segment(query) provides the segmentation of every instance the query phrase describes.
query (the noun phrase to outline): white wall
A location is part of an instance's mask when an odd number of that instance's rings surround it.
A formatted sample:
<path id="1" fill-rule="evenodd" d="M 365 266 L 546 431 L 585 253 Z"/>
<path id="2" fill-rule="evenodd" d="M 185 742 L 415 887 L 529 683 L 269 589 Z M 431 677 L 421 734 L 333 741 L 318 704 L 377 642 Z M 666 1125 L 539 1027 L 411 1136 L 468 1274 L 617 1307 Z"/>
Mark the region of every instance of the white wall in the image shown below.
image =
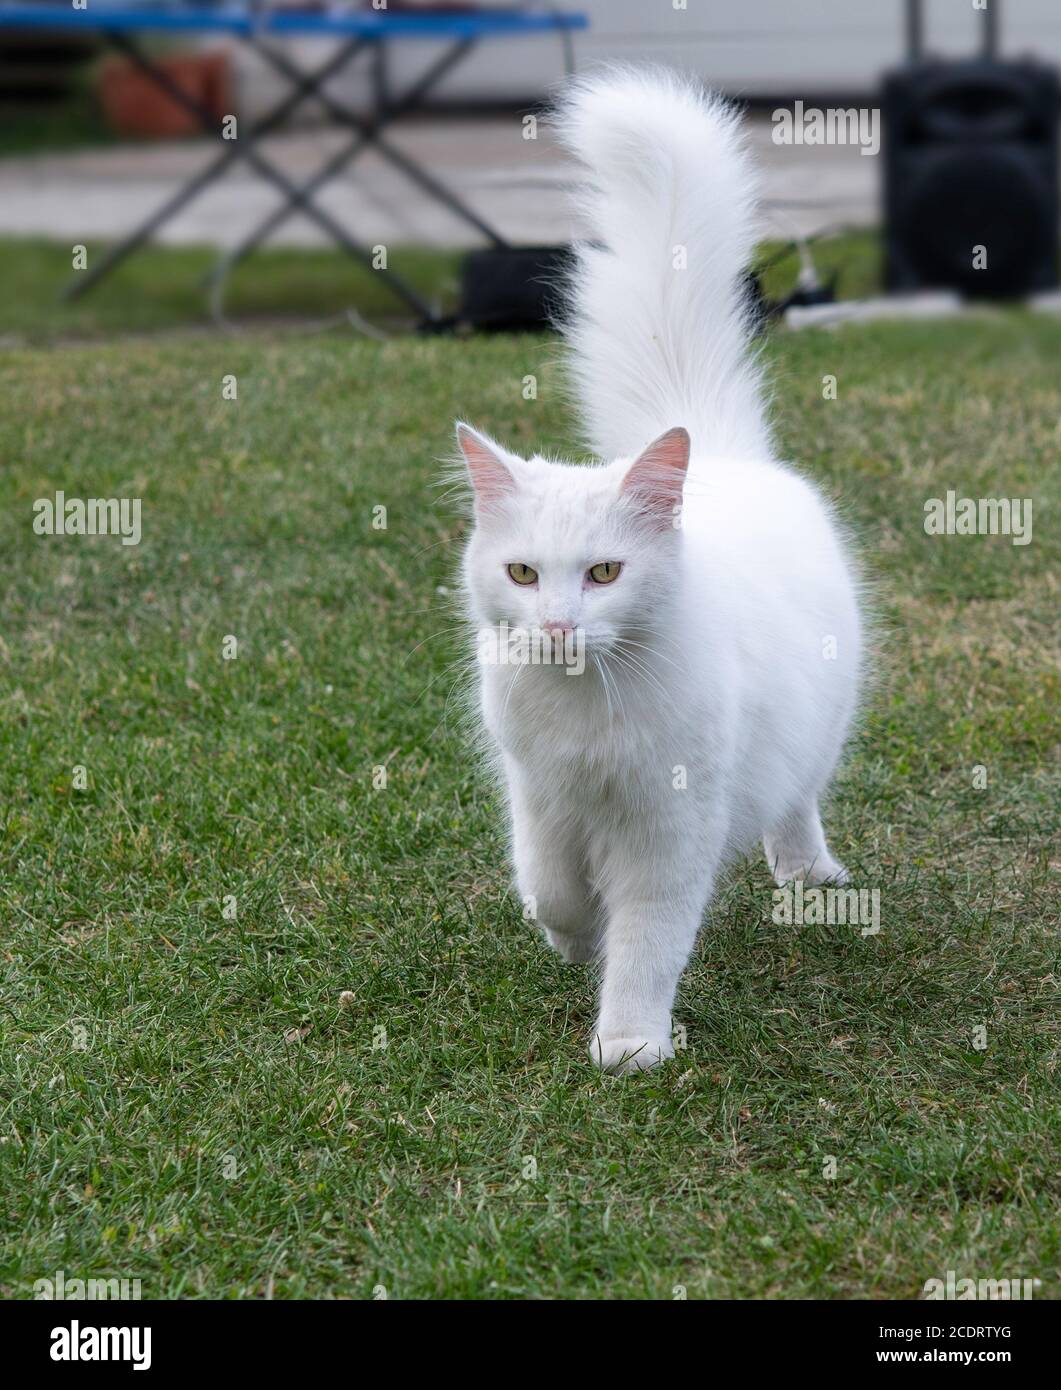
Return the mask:
<path id="1" fill-rule="evenodd" d="M 731 93 L 873 88 L 881 69 L 900 60 L 904 52 L 904 0 L 685 0 L 686 9 L 676 9 L 672 0 L 556 0 L 561 7 L 585 11 L 590 19 L 590 29 L 574 37 L 579 65 L 602 59 L 654 60 L 689 69 Z M 502 96 L 544 90 L 561 72 L 558 40 L 551 38 L 486 44 L 443 89 L 448 95 Z M 1031 48 L 1040 56 L 1061 60 L 1061 0 L 1009 0 L 1000 8 L 1003 50 L 1011 54 Z M 927 42 L 940 53 L 970 51 L 977 44 L 978 22 L 972 0 L 924 0 Z M 413 73 L 427 54 L 400 50 L 392 48 L 397 72 Z"/>
<path id="2" fill-rule="evenodd" d="M 573 37 L 579 67 L 601 60 L 657 61 L 688 69 L 731 94 L 765 95 L 874 89 L 881 70 L 900 61 L 904 53 L 904 0 L 685 0 L 685 9 L 675 9 L 675 0 L 551 0 L 556 6 L 586 12 L 591 26 Z M 563 72 L 559 39 L 553 37 L 484 42 L 437 91 L 440 96 L 463 100 L 519 98 L 545 93 Z M 1011 56 L 1029 52 L 1061 64 L 1061 0 L 1005 0 L 1001 5 L 1002 52 Z M 924 0 L 926 43 L 931 49 L 951 56 L 974 50 L 980 30 L 973 0 Z M 389 46 L 389 61 L 398 89 L 440 54 L 438 46 L 400 43 Z M 274 99 L 278 86 L 270 75 L 241 57 L 243 108 L 250 112 Z M 364 66 L 336 87 L 336 94 L 360 105 L 369 90 Z M 301 44 L 300 61 L 318 61 L 328 48 Z"/>

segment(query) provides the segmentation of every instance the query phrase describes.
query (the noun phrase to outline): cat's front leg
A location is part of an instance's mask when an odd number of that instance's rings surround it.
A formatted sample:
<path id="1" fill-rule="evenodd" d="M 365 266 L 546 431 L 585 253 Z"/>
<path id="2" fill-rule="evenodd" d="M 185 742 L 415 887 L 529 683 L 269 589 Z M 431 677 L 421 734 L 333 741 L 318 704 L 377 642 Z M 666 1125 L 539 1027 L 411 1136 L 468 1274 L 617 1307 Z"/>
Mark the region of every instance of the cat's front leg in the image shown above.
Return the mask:
<path id="1" fill-rule="evenodd" d="M 588 962 L 598 954 L 601 936 L 601 917 L 598 903 L 589 886 L 581 840 L 547 791 L 538 796 L 533 785 L 519 769 L 509 766 L 508 773 L 513 829 L 513 853 L 517 886 L 523 905 L 524 916 L 542 926 L 548 944 L 569 963 Z"/>
<path id="2" fill-rule="evenodd" d="M 604 941 L 604 970 L 597 1025 L 590 1046 L 590 1057 L 604 1070 L 621 1075 L 648 1069 L 673 1056 L 671 1012 L 679 978 L 690 957 L 714 875 L 702 865 L 694 869 L 668 855 L 662 860 L 640 864 L 632 874 L 620 874 L 609 890 Z"/>

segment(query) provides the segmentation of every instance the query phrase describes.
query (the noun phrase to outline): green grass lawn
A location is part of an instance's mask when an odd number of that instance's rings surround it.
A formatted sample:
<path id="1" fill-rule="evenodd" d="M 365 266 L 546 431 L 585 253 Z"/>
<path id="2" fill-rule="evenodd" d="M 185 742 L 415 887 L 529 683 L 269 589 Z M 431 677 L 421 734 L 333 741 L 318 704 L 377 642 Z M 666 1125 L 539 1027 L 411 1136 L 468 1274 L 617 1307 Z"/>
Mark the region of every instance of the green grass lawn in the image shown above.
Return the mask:
<path id="1" fill-rule="evenodd" d="M 117 333 L 154 334 L 165 331 L 200 332 L 213 326 L 205 279 L 218 262 L 218 252 L 206 247 L 142 247 L 82 298 L 65 302 L 61 292 L 76 280 L 71 247 L 38 238 L 0 238 L 0 347 L 105 339 Z M 220 305 L 231 329 L 302 333 L 346 327 L 352 309 L 366 325 L 388 331 L 410 327 L 410 310 L 389 290 L 383 274 L 366 270 L 342 252 L 267 247 L 238 265 L 227 279 Z M 442 314 L 452 313 L 459 299 L 460 253 L 418 246 L 392 248 L 388 263 Z M 844 299 L 874 292 L 879 283 L 877 238 L 866 232 L 823 241 L 815 249 L 815 260 L 824 279 L 838 275 L 837 294 Z M 781 299 L 794 285 L 798 261 L 791 252 L 770 266 L 764 281 L 768 295 Z M 86 247 L 89 268 L 93 268 L 108 250 L 108 243 L 90 242 Z M 775 242 L 763 247 L 763 258 L 773 260 L 781 250 Z"/>
<path id="2" fill-rule="evenodd" d="M 41 1276 L 141 1278 L 144 1296 L 530 1298 L 823 1297 L 916 1297 L 929 1277 L 1041 1278 L 1040 1298 L 1058 1295 L 1059 1170 L 1057 821 L 1059 324 L 1015 316 L 774 336 L 768 346 L 782 447 L 839 498 L 860 539 L 884 624 L 881 675 L 826 817 L 831 844 L 862 885 L 880 887 L 882 930 L 774 926 L 765 863 L 739 865 L 726 877 L 676 1006 L 689 1046 L 660 1071 L 621 1081 L 600 1076 L 586 1061 L 594 978 L 544 948 L 509 894 L 499 807 L 462 735 L 458 710 L 460 645 L 448 606 L 461 528 L 433 485 L 458 413 L 520 447 L 561 448 L 572 432 L 550 338 L 365 340 L 348 334 L 173 335 L 70 343 L 61 327 L 1 351 L 0 886 L 0 1294 L 24 1298 Z M 923 503 L 946 492 L 1034 498 L 1034 542 L 924 535 Z M 61 488 L 69 495 L 141 497 L 143 542 L 33 535 L 32 502 Z M 838 376 L 838 400 L 822 400 L 825 373 Z M 525 374 L 539 376 L 538 400 L 522 399 Z M 221 399 L 227 374 L 238 378 L 238 401 Z"/>
<path id="3" fill-rule="evenodd" d="M 66 302 L 61 292 L 76 280 L 71 247 L 36 238 L 0 238 L 0 347 L 107 339 L 118 333 L 141 335 L 166 331 L 201 332 L 214 328 L 205 280 L 218 261 L 218 252 L 205 247 L 145 247 L 136 252 L 81 298 Z M 387 287 L 384 275 L 367 270 L 339 251 L 308 252 L 299 248 L 267 248 L 238 265 L 227 279 L 220 306 L 231 329 L 296 333 L 331 330 L 347 325 L 346 313 L 353 309 L 369 326 L 406 327 L 410 311 Z M 453 252 L 401 247 L 390 250 L 389 264 L 442 312 L 449 312 L 456 301 L 459 283 L 459 256 Z M 86 246 L 90 270 L 103 257 L 110 244 L 90 242 Z"/>

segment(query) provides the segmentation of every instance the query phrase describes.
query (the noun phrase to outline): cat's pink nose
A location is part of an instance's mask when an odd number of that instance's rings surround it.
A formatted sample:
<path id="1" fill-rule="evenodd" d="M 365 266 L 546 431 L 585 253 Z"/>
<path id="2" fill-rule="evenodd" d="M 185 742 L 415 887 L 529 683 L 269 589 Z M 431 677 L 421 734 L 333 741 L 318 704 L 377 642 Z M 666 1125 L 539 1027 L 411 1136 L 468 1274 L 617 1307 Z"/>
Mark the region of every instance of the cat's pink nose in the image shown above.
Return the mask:
<path id="1" fill-rule="evenodd" d="M 562 634 L 575 631 L 573 622 L 567 620 L 551 619 L 543 622 L 542 627 L 544 631 L 550 634 Z"/>

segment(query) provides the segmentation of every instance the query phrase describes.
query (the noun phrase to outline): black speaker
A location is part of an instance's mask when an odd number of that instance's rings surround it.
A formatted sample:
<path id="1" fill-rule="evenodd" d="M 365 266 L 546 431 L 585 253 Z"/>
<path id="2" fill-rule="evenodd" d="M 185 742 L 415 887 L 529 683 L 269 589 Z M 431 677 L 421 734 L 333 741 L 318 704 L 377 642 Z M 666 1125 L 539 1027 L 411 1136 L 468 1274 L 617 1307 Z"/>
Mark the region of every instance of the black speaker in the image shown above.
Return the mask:
<path id="1" fill-rule="evenodd" d="M 884 84 L 886 282 L 891 290 L 947 289 L 982 298 L 1016 297 L 1058 286 L 1058 82 L 1055 70 L 1031 61 L 1011 62 L 982 58 L 968 61 L 919 63 L 888 75 Z"/>
<path id="2" fill-rule="evenodd" d="M 512 331 L 542 330 L 548 327 L 561 307 L 564 282 L 571 268 L 572 252 L 570 246 L 540 246 L 536 247 L 495 247 L 469 252 L 463 261 L 460 319 L 481 330 Z"/>

